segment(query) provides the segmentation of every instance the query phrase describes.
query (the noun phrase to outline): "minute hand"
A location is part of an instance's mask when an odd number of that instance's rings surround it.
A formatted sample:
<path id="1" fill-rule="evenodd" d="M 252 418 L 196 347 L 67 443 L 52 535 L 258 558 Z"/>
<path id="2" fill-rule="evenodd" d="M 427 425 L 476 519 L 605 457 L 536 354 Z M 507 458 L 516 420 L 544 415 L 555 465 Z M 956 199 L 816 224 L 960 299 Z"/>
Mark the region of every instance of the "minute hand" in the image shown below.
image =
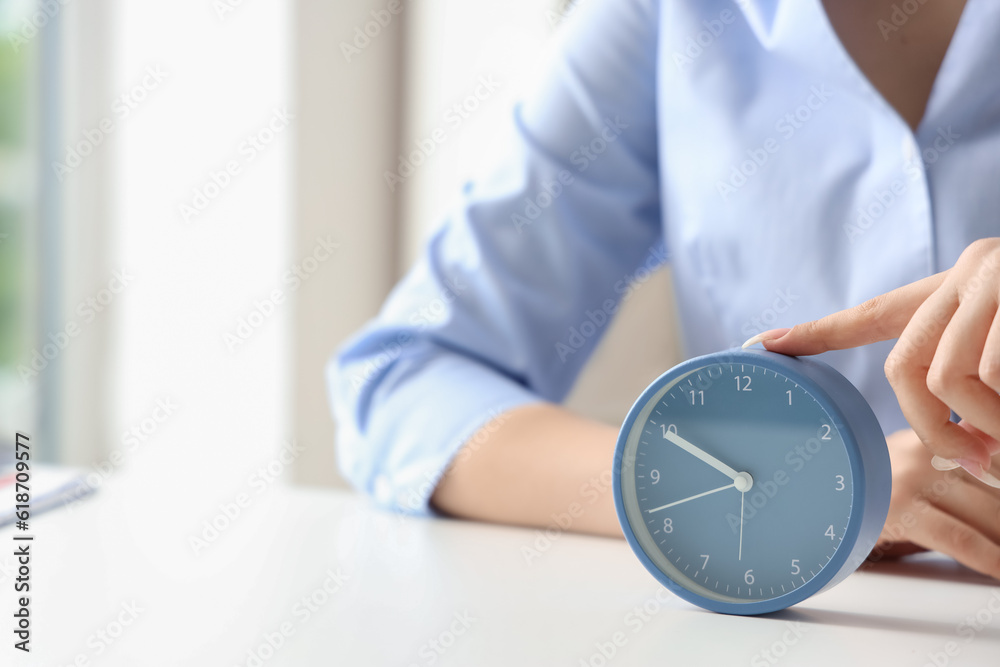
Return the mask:
<path id="1" fill-rule="evenodd" d="M 671 442 L 724 474 L 735 481 L 741 474 L 729 466 L 688 441 L 682 437 L 668 430 L 665 432 L 664 437 Z"/>

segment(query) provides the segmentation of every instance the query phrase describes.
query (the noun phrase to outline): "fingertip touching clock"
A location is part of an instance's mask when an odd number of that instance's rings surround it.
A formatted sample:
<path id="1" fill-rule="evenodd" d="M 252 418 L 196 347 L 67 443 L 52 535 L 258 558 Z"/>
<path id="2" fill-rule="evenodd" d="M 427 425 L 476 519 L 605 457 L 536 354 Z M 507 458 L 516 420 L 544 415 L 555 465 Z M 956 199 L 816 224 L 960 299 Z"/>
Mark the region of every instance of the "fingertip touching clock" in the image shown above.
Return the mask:
<path id="1" fill-rule="evenodd" d="M 761 350 L 732 350 L 691 359 L 664 373 L 643 392 L 628 414 L 620 432 L 614 459 L 614 494 L 619 520 L 630 546 L 650 573 L 678 596 L 710 610 L 734 614 L 761 614 L 785 608 L 840 582 L 859 566 L 876 542 L 888 512 L 891 482 L 888 452 L 882 430 L 872 410 L 855 387 L 834 369 L 819 360 L 789 357 Z"/>

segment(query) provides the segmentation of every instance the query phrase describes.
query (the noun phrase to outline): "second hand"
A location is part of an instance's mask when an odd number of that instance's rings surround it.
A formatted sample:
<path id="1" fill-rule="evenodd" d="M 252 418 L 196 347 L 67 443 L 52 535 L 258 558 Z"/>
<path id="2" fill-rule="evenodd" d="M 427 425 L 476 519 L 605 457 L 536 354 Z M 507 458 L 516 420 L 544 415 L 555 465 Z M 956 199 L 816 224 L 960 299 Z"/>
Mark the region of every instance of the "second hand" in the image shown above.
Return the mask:
<path id="1" fill-rule="evenodd" d="M 675 506 L 689 501 L 722 491 L 731 488 L 735 488 L 735 483 L 733 483 L 683 499 L 654 508 L 647 510 L 647 514 Z"/>
<path id="2" fill-rule="evenodd" d="M 739 547 L 739 551 L 738 560 L 742 561 L 742 540 L 743 534 L 744 514 L 744 510 L 745 492 L 741 492 L 741 503 L 740 526 Z"/>

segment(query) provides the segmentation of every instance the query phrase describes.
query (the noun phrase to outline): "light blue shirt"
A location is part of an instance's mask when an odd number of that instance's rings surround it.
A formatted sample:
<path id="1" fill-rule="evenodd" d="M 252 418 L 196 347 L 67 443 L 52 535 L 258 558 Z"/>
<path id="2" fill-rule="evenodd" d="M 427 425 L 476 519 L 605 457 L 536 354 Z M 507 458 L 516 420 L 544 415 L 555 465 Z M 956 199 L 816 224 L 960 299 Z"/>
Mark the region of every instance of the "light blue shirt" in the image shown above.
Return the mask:
<path id="1" fill-rule="evenodd" d="M 481 427 L 502 421 L 505 411 L 531 402 L 563 400 L 617 309 L 661 262 L 670 262 L 688 356 L 728 349 L 759 331 L 815 319 L 952 266 L 967 244 L 1000 231 L 1000 1 L 969 0 L 938 75 L 922 122 L 915 133 L 864 77 L 838 40 L 819 1 L 591 0 L 577 9 L 538 88 L 512 111 L 517 139 L 483 177 L 468 183 L 419 262 L 393 292 L 378 317 L 343 348 L 328 368 L 340 466 L 351 482 L 387 507 L 427 513 L 429 496 L 455 454 Z M 882 371 L 889 342 L 823 356 L 863 391 L 887 433 L 907 426 Z M 886 15 L 882 30 L 903 19 Z"/>

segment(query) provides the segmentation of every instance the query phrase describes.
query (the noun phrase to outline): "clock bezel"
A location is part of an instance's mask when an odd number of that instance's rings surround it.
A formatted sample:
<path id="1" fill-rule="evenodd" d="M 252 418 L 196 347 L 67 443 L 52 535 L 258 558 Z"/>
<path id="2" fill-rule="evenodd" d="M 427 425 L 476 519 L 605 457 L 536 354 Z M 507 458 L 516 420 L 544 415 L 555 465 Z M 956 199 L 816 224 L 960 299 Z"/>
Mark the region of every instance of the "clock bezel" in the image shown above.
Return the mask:
<path id="1" fill-rule="evenodd" d="M 619 432 L 613 466 L 613 492 L 618 519 L 629 545 L 647 570 L 663 585 L 683 599 L 709 610 L 728 614 L 751 615 L 768 613 L 787 608 L 836 585 L 859 567 L 874 546 L 887 516 L 891 484 L 888 452 L 883 432 L 873 412 L 858 390 L 836 370 L 817 359 L 792 357 L 766 351 L 735 349 L 690 359 L 665 372 L 646 388 L 632 406 Z M 848 456 L 853 483 L 851 515 L 844 536 L 830 560 L 811 580 L 791 591 L 768 599 L 743 602 L 718 600 L 698 594 L 679 583 L 654 563 L 638 539 L 627 514 L 623 497 L 622 466 L 626 446 L 641 413 L 665 386 L 707 366 L 732 363 L 752 364 L 780 373 L 805 388 L 829 415 L 839 432 Z"/>

